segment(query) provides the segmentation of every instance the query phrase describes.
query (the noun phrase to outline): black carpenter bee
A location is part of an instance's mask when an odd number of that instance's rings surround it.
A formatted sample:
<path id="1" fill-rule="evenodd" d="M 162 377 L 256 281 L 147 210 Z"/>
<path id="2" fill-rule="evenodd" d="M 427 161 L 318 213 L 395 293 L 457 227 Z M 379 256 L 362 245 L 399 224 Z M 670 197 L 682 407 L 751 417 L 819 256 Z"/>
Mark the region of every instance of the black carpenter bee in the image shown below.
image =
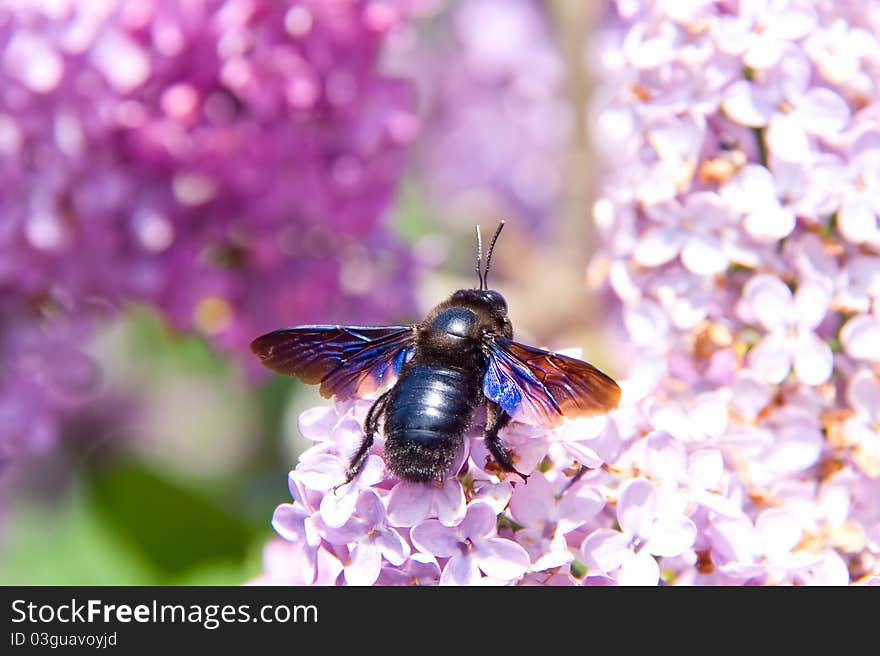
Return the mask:
<path id="1" fill-rule="evenodd" d="M 428 313 L 419 325 L 374 327 L 329 325 L 308 325 L 277 330 L 253 340 L 251 348 L 272 371 L 297 377 L 308 384 L 319 384 L 323 397 L 352 398 L 370 381 L 374 386 L 396 373 L 396 382 L 376 400 L 366 416 L 363 441 L 347 466 L 346 483 L 358 474 L 382 422 L 386 465 L 395 476 L 413 482 L 442 481 L 447 475 L 478 407 L 486 406 L 485 442 L 500 469 L 526 477 L 515 469 L 513 456 L 498 434 L 511 419 L 539 425 L 558 426 L 564 417 L 585 417 L 606 412 L 618 406 L 620 389 L 614 380 L 589 363 L 515 342 L 505 300 L 499 292 L 487 288 L 487 276 L 495 243 L 504 225 L 503 220 L 493 236 L 483 270 L 480 232 L 477 226 L 477 266 L 480 288 L 458 290 Z"/>

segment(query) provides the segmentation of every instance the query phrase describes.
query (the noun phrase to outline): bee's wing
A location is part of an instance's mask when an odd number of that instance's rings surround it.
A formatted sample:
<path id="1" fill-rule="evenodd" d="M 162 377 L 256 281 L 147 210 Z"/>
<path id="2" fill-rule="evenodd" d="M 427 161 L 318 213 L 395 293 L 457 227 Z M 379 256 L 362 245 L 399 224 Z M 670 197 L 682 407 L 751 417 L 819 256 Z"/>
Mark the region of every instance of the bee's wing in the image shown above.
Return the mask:
<path id="1" fill-rule="evenodd" d="M 587 417 L 607 412 L 615 408 L 619 402 L 621 390 L 615 381 L 595 367 L 583 361 L 497 337 L 491 337 L 486 343 L 489 358 L 483 386 L 485 396 L 499 405 L 516 420 L 531 424 L 555 426 L 561 424 L 563 418 Z"/>
<path id="2" fill-rule="evenodd" d="M 320 383 L 320 393 L 325 397 L 335 396 L 346 400 L 358 394 L 359 388 L 368 381 L 379 383 L 389 373 L 397 373 L 405 360 L 411 355 L 416 335 L 416 326 L 396 326 L 374 327 L 327 325 L 310 325 L 277 330 L 255 339 L 251 344 L 251 349 L 267 367 L 279 373 L 300 378 L 304 382 L 312 384 Z"/>

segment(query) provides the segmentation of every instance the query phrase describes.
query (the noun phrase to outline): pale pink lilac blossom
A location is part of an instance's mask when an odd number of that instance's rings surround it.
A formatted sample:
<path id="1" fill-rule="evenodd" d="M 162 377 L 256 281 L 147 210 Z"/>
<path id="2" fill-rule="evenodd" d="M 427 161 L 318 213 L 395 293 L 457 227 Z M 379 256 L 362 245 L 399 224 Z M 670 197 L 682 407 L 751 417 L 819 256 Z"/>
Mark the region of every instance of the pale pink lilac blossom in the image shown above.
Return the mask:
<path id="1" fill-rule="evenodd" d="M 621 482 L 606 492 L 624 506 L 618 525 L 599 527 L 584 541 L 582 558 L 620 583 L 661 581 L 676 584 L 845 584 L 871 580 L 880 570 L 880 552 L 870 539 L 878 518 L 869 495 L 877 494 L 880 428 L 874 407 L 879 387 L 878 255 L 877 152 L 880 135 L 878 80 L 878 15 L 861 4 L 812 2 L 640 3 L 612 2 L 589 59 L 601 82 L 592 108 L 602 174 L 594 215 L 603 246 L 590 268 L 595 282 L 609 287 L 620 306 L 632 380 L 643 392 L 643 428 L 621 435 L 622 453 L 604 466 L 619 472 Z M 658 505 L 645 482 L 697 530 L 687 550 L 649 561 L 646 521 L 630 522 L 631 485 L 646 492 L 635 504 L 647 518 Z M 694 243 L 707 255 L 706 265 L 694 265 L 685 252 Z M 712 73 L 700 94 L 680 84 L 681 77 L 704 81 Z M 696 216 L 687 208 L 708 197 L 713 205 Z M 685 95 L 689 103 L 670 102 Z"/>

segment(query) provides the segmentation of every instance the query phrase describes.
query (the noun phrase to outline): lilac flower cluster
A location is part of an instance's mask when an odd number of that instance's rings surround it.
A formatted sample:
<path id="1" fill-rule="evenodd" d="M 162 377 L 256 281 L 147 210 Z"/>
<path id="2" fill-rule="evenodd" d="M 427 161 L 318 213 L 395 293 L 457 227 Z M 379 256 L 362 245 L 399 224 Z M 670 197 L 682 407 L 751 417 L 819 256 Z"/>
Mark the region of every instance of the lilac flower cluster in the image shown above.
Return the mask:
<path id="1" fill-rule="evenodd" d="M 616 340 L 625 353 L 622 405 L 607 417 L 567 422 L 553 431 L 513 422 L 504 433 L 529 480 L 526 485 L 493 469 L 476 424 L 458 473 L 441 487 L 415 486 L 387 477 L 378 443 L 359 479 L 337 489 L 347 457 L 356 447 L 368 401 L 305 412 L 299 430 L 313 442 L 289 477 L 293 503 L 279 506 L 272 522 L 281 538 L 267 545 L 262 583 L 339 584 L 743 585 L 880 583 L 880 232 L 877 176 L 880 171 L 880 17 L 870 4 L 812 2 L 619 2 L 613 6 L 593 44 L 600 78 L 595 115 L 602 183 L 594 215 L 604 247 L 591 265 L 592 280 L 608 285 L 624 331 Z"/>
<path id="2" fill-rule="evenodd" d="M 378 73 L 377 59 L 386 35 L 405 17 L 390 4 L 365 2 L 202 0 L 183 3 L 167 0 L 89 2 L 22 0 L 0 6 L 0 331 L 0 461 L 51 444 L 57 433 L 56 413 L 97 385 L 96 366 L 78 353 L 97 323 L 128 299 L 152 304 L 181 329 L 201 331 L 222 349 L 244 353 L 253 336 L 282 324 L 337 319 L 384 320 L 410 303 L 409 254 L 384 228 L 381 219 L 391 200 L 407 147 L 418 129 L 410 84 Z"/>
<path id="3" fill-rule="evenodd" d="M 880 14 L 866 4 L 813 2 L 622 2 L 611 8 L 593 60 L 604 81 L 595 106 L 604 180 L 594 214 L 605 248 L 593 263 L 594 279 L 607 282 L 620 307 L 631 356 L 631 379 L 639 381 L 642 417 L 614 466 L 624 472 L 616 489 L 618 501 L 638 498 L 638 530 L 617 509 L 621 533 L 592 535 L 587 562 L 626 581 L 629 562 L 644 575 L 658 556 L 662 580 L 679 583 L 744 584 L 809 583 L 843 584 L 875 580 L 880 570 L 880 425 L 877 414 L 880 400 L 880 194 Z M 642 517 L 668 506 L 692 523 L 673 532 L 690 546 L 675 554 L 652 550 L 655 527 Z M 604 560 L 609 543 L 616 550 L 633 534 L 643 542 L 629 561 Z"/>
<path id="4" fill-rule="evenodd" d="M 572 453 L 597 464 L 602 461 L 594 449 L 608 448 L 600 434 L 607 420 L 567 425 L 552 432 L 522 424 L 513 424 L 505 437 L 516 452 L 518 469 L 532 474 L 526 486 L 497 472 L 482 440 L 481 426 L 475 426 L 454 470 L 461 472 L 440 484 L 426 485 L 397 480 L 386 472 L 382 458 L 382 439 L 378 439 L 357 478 L 343 486 L 347 461 L 363 438 L 362 423 L 371 402 L 365 399 L 307 410 L 300 416 L 299 431 L 315 444 L 300 456 L 299 463 L 288 479 L 293 502 L 282 504 L 275 511 L 272 524 L 283 540 L 274 540 L 266 546 L 264 574 L 254 583 L 385 585 L 418 583 L 458 585 L 524 583 L 543 583 L 574 562 L 578 544 L 586 537 L 582 528 L 599 514 L 606 501 L 590 475 L 581 482 L 551 464 L 549 454 L 559 453 L 559 462 L 572 463 Z"/>
<path id="5" fill-rule="evenodd" d="M 418 98 L 423 131 L 410 156 L 410 171 L 424 202 L 439 216 L 462 222 L 471 230 L 476 216 L 507 217 L 539 231 L 551 215 L 562 191 L 562 167 L 575 125 L 565 88 L 565 67 L 554 41 L 547 7 L 534 0 L 470 0 L 436 3 L 430 16 L 410 22 L 390 38 L 384 60 L 385 66 L 414 80 L 419 90 Z"/>

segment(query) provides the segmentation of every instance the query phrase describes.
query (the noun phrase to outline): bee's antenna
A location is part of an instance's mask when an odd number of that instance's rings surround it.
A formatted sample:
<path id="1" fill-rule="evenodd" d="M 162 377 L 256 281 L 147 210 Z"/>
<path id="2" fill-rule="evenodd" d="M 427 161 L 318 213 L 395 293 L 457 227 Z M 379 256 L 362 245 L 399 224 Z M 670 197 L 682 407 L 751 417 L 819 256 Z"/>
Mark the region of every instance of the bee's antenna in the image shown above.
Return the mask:
<path id="1" fill-rule="evenodd" d="M 477 246 L 477 254 L 475 270 L 478 276 L 480 283 L 479 289 L 485 289 L 485 280 L 482 271 L 482 243 L 480 227 L 479 225 L 476 226 Z"/>
<path id="2" fill-rule="evenodd" d="M 481 281 L 484 286 L 481 288 L 486 289 L 487 287 L 488 274 L 490 266 L 491 259 L 495 244 L 505 224 L 505 220 L 501 220 L 500 224 L 496 230 L 490 243 L 486 260 L 486 264 L 484 272 L 481 278 Z"/>

